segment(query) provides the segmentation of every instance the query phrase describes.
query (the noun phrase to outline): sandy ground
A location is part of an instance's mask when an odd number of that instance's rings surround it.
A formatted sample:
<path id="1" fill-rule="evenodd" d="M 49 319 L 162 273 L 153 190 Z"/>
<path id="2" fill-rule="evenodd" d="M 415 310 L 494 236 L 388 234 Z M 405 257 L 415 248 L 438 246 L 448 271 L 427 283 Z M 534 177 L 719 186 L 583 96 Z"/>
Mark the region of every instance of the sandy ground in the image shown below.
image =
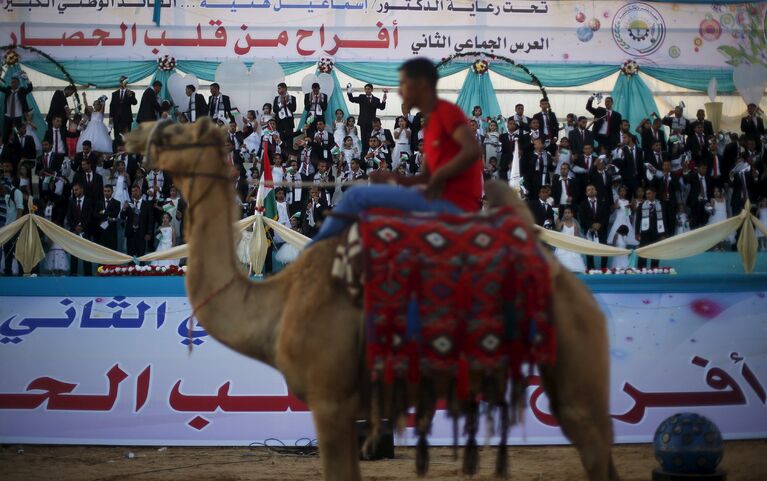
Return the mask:
<path id="1" fill-rule="evenodd" d="M 6 481 L 65 480 L 200 480 L 223 481 L 246 480 L 284 481 L 321 479 L 319 456 L 300 456 L 280 454 L 264 448 L 147 448 L 68 446 L 23 446 L 23 453 L 19 454 L 19 446 L 2 446 L 0 450 L 0 479 Z M 586 479 L 573 447 L 519 447 L 510 449 L 511 481 L 577 481 Z M 767 441 L 727 442 L 722 468 L 728 471 L 728 481 L 767 481 Z M 623 481 L 647 481 L 655 465 L 651 445 L 616 445 L 615 460 Z M 372 481 L 405 480 L 414 479 L 414 450 L 410 448 L 397 448 L 396 459 L 362 463 L 363 478 Z M 453 461 L 450 448 L 432 448 L 431 469 L 426 479 L 450 481 L 466 478 L 460 474 L 460 461 Z M 495 451 L 491 448 L 484 448 L 481 453 L 481 470 L 474 480 L 492 479 Z M 126 457 L 130 451 L 136 456 L 132 459 Z"/>

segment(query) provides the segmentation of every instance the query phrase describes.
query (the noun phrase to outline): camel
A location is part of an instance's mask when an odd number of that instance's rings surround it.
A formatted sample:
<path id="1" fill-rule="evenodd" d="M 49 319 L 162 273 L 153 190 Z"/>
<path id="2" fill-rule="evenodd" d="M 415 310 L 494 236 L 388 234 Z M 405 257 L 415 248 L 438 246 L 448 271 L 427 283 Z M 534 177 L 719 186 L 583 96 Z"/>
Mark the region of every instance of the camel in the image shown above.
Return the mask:
<path id="1" fill-rule="evenodd" d="M 259 282 L 250 281 L 239 269 L 235 255 L 234 211 L 232 182 L 228 178 L 229 168 L 225 163 L 225 132 L 205 117 L 192 124 L 143 123 L 127 137 L 127 151 L 146 154 L 145 164 L 168 171 L 189 201 L 186 237 L 189 243 L 188 272 L 185 279 L 188 298 L 200 323 L 210 335 L 231 349 L 280 370 L 290 391 L 307 403 L 312 413 L 318 438 L 323 474 L 325 481 L 360 481 L 361 477 L 354 421 L 367 415 L 364 403 L 367 371 L 364 359 L 362 308 L 329 278 L 338 239 L 330 239 L 314 244 L 282 271 Z M 540 366 L 542 381 L 554 415 L 577 450 L 590 481 L 618 480 L 611 456 L 612 421 L 608 412 L 608 345 L 605 319 L 589 291 L 574 275 L 558 266 L 551 255 L 554 321 L 558 336 L 557 361 L 552 367 Z M 488 185 L 488 194 L 495 205 L 514 204 L 532 228 L 532 216 L 517 195 L 506 185 Z"/>

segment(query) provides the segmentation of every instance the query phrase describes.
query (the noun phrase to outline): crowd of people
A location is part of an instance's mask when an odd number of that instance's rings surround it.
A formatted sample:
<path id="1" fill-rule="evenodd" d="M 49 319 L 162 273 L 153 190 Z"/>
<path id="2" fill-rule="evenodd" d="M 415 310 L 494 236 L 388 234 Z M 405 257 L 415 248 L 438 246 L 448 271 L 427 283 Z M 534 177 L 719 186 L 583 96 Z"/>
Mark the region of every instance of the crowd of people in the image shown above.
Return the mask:
<path id="1" fill-rule="evenodd" d="M 33 87 L 24 74 L 0 88 L 5 95 L 4 129 L 0 145 L 0 227 L 7 225 L 30 210 L 84 238 L 135 257 L 183 243 L 185 200 L 166 172 L 144 168 L 140 155 L 126 153 L 123 138 L 136 123 L 168 118 L 184 124 L 209 116 L 226 130 L 232 182 L 243 216 L 253 214 L 264 154 L 269 156 L 274 181 L 286 183 L 275 191 L 279 223 L 311 237 L 317 233 L 328 211 L 338 203 L 352 184 L 364 182 L 372 172 L 392 172 L 412 177 L 424 168 L 423 115 L 403 109 L 392 125 L 384 125 L 377 112 L 386 108 L 387 92 L 379 98 L 370 83 L 357 95 L 349 84 L 347 101 L 358 106 L 358 116 L 346 116 L 343 110 L 328 111 L 328 97 L 316 83 L 303 97 L 305 120 L 298 129 L 297 100 L 284 83 L 279 83 L 273 102 L 239 113 L 217 83 L 211 84 L 207 100 L 193 85 L 186 86 L 188 101 L 175 106 L 159 97 L 163 85 L 156 81 L 139 95 L 128 87 L 125 76 L 110 97 L 103 96 L 90 103 L 83 92 L 83 112 L 71 107 L 68 99 L 77 92 L 72 85 L 55 92 L 47 113 L 45 135 L 35 135 L 28 99 Z M 508 118 L 484 116 L 481 107 L 474 107 L 469 122 L 482 151 L 485 178 L 511 181 L 524 194 L 539 226 L 619 247 L 642 246 L 739 214 L 749 200 L 761 220 L 767 224 L 767 177 L 765 173 L 764 123 L 757 105 L 749 105 L 739 133 L 716 133 L 701 109 L 689 120 L 680 106 L 663 118 L 655 114 L 634 127 L 614 109 L 612 98 L 589 97 L 586 107 L 592 118 L 568 114 L 562 124 L 544 97 L 537 112 L 528 118 L 521 103 Z M 46 273 L 91 275 L 94 267 L 71 257 L 50 239 L 46 239 L 46 261 L 35 270 Z M 576 272 L 595 267 L 595 259 L 557 248 L 559 260 Z M 15 238 L 3 246 L 3 275 L 19 273 L 13 257 Z M 623 267 L 629 260 L 614 257 L 612 267 Z M 760 248 L 767 248 L 766 238 L 760 237 Z M 733 238 L 717 247 L 727 249 Z M 608 266 L 608 258 L 601 258 L 601 267 Z M 283 242 L 274 235 L 276 248 Z"/>

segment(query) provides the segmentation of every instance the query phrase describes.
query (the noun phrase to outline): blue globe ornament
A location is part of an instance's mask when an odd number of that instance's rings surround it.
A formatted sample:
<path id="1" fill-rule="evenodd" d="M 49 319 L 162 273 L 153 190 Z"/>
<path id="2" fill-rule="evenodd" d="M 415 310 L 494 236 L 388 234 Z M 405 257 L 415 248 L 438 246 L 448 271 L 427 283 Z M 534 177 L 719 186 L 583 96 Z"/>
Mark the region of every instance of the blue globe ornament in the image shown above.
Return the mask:
<path id="1" fill-rule="evenodd" d="M 663 421 L 657 429 L 654 436 L 654 451 L 656 460 L 661 464 L 663 470 L 668 473 L 681 474 L 709 474 L 714 473 L 723 456 L 723 442 L 721 433 L 716 425 L 706 417 L 693 413 L 677 413 Z"/>

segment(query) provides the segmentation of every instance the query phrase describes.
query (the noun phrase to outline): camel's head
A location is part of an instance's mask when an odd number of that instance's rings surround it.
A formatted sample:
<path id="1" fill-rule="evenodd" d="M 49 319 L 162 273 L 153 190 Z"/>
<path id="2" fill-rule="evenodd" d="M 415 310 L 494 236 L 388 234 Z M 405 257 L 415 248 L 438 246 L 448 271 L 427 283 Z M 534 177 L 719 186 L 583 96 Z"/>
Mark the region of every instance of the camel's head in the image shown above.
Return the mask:
<path id="1" fill-rule="evenodd" d="M 225 130 L 218 126 L 206 116 L 193 123 L 180 124 L 169 121 L 149 122 L 141 123 L 138 129 L 129 133 L 126 138 L 126 150 L 131 153 L 141 154 L 145 156 L 143 165 L 145 169 L 159 168 L 169 173 L 175 182 L 180 183 L 183 191 L 187 180 L 195 174 L 206 176 L 225 176 L 230 173 L 224 159 L 226 154 L 225 144 L 226 136 Z"/>

